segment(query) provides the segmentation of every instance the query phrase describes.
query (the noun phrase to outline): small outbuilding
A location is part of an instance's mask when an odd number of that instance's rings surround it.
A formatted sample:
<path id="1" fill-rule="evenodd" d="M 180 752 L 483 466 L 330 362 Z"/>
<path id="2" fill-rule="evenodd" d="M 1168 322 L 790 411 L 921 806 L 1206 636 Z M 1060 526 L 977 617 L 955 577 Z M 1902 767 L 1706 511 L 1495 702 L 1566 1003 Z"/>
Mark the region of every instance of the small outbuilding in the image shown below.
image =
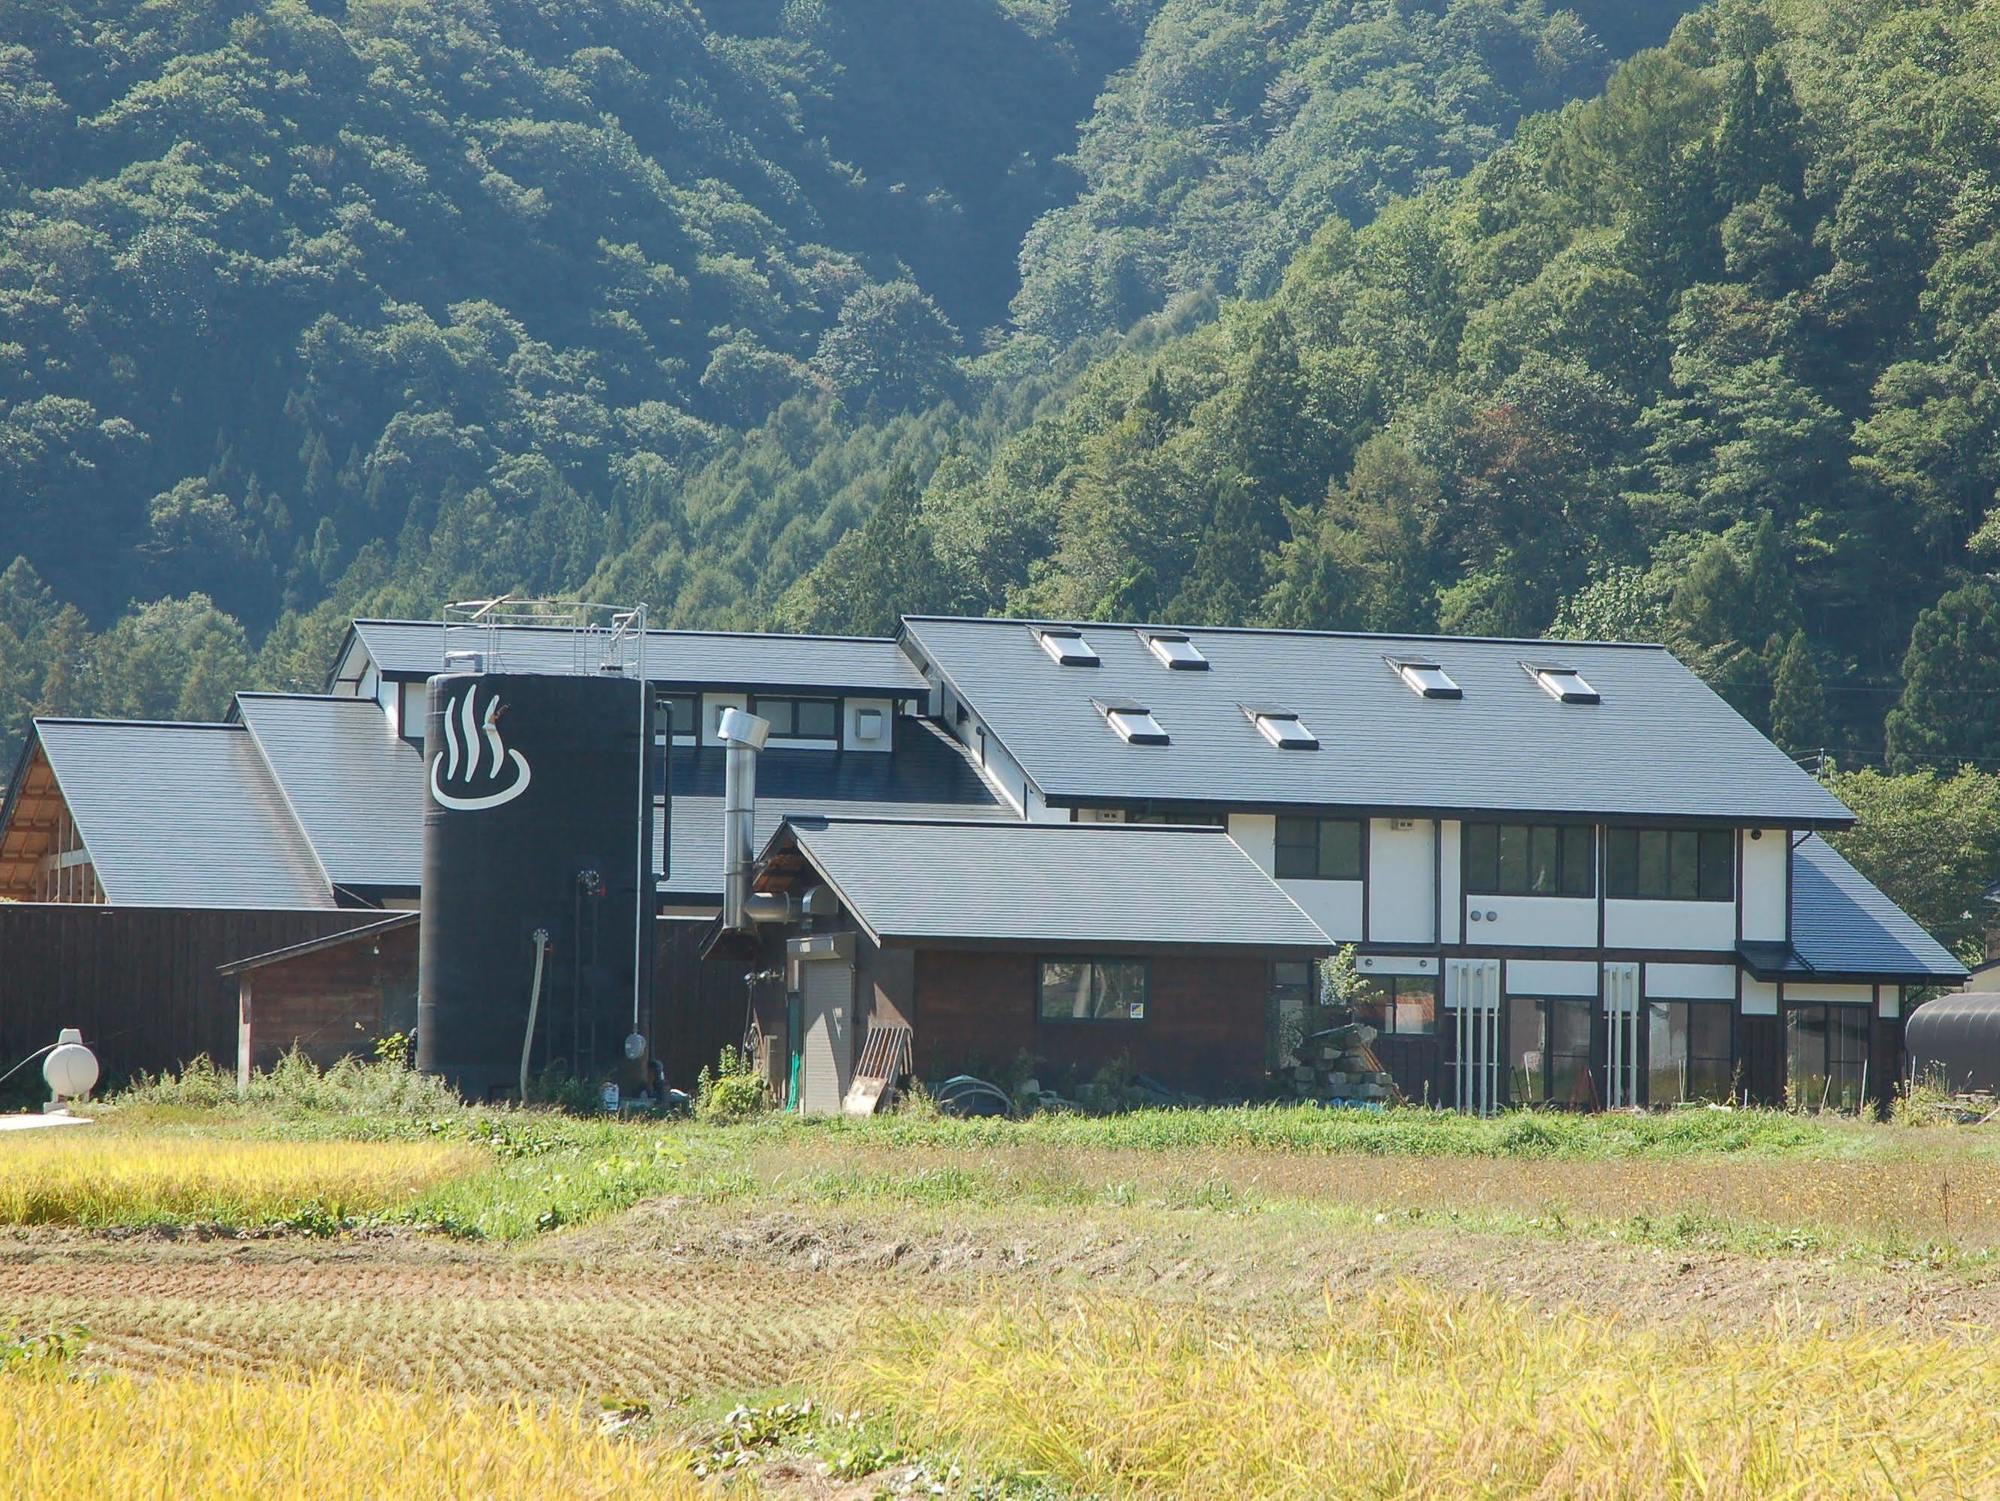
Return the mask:
<path id="1" fill-rule="evenodd" d="M 961 1072 L 997 1071 L 1025 1052 L 1049 1080 L 1090 1074 L 1119 1060 L 1174 1087 L 1210 1094 L 1249 1093 L 1264 1079 L 1273 966 L 1325 955 L 1335 946 L 1324 932 L 1220 827 L 796 817 L 786 820 L 762 850 L 754 887 L 762 982 L 752 986 L 748 1023 L 761 1067 L 781 1099 L 805 1113 L 834 1113 L 900 1069 L 934 1081 Z"/>
<path id="2" fill-rule="evenodd" d="M 1967 991 L 1942 995 L 1921 1004 L 1910 1014 L 1905 1026 L 1905 1045 L 1911 1078 L 1937 1084 L 1953 1092 L 2000 1094 L 2000 993 Z"/>
<path id="3" fill-rule="evenodd" d="M 376 1039 L 395 1033 L 413 1034 L 416 1025 L 418 912 L 401 912 L 354 928 L 223 964 L 218 971 L 237 985 L 237 1065 L 239 1082 L 247 1082 L 251 1068 L 268 1068 L 295 1046 L 324 1068 L 349 1055 L 368 1056 Z"/>

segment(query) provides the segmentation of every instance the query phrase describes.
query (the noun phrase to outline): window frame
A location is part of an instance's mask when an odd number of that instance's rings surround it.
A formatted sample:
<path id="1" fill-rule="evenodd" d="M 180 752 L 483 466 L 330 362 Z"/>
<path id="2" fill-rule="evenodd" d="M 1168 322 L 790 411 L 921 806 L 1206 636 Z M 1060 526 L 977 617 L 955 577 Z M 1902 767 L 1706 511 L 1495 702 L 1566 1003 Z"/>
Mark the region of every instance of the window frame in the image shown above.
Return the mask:
<path id="1" fill-rule="evenodd" d="M 1280 880 L 1365 880 L 1367 871 L 1368 824 L 1367 820 L 1313 815 L 1279 814 L 1274 822 L 1273 878 Z M 1351 875 L 1343 870 L 1328 874 L 1325 859 L 1327 825 L 1348 826 L 1355 831 L 1355 857 Z M 1284 870 L 1283 852 L 1288 848 L 1296 850 L 1308 847 L 1305 842 L 1295 839 L 1288 843 L 1283 836 L 1287 824 L 1313 824 L 1313 837 L 1310 845 L 1313 855 L 1311 873 Z"/>
<path id="2" fill-rule="evenodd" d="M 1786 1098 L 1793 1108 L 1810 1111 L 1830 1108 L 1840 1113 L 1861 1114 L 1870 1108 L 1866 1093 L 1867 1069 L 1871 1054 L 1873 1006 L 1865 1002 L 1785 1001 L 1781 1006 L 1784 1041 Z M 1833 1094 L 1830 1088 L 1822 1091 L 1820 1100 L 1799 1098 L 1794 1068 L 1794 1016 L 1805 1012 L 1822 1012 L 1825 1025 L 1820 1042 L 1821 1077 L 1835 1083 L 1850 1075 L 1854 1091 L 1851 1109 L 1844 1092 L 1827 1108 L 1821 1104 Z M 1840 1061 L 1841 1074 L 1835 1074 L 1831 1045 L 1835 1017 L 1860 1021 L 1858 1055 Z"/>
<path id="3" fill-rule="evenodd" d="M 776 694 L 772 695 L 751 695 L 748 700 L 750 713 L 771 721 L 768 707 L 781 704 L 790 705 L 791 728 L 782 731 L 772 719 L 768 740 L 775 741 L 840 744 L 842 737 L 842 724 L 844 716 L 844 700 L 838 697 L 807 695 Z M 830 734 L 802 734 L 797 731 L 798 711 L 804 705 L 831 707 L 834 716 Z"/>
<path id="4" fill-rule="evenodd" d="M 1605 896 L 1611 900 L 1735 903 L 1738 895 L 1738 830 L 1709 828 L 1615 825 L 1604 829 Z M 1719 871 L 1726 876 L 1725 889 L 1717 893 L 1707 878 Z M 1650 890 L 1647 873 L 1649 864 L 1659 867 L 1658 890 Z"/>
<path id="5" fill-rule="evenodd" d="M 1514 1106 L 1571 1111 L 1594 1111 L 1604 1108 L 1597 1071 L 1599 1066 L 1599 999 L 1586 996 L 1509 994 L 1503 999 L 1505 1084 L 1507 1102 Z M 1583 1008 L 1586 1019 L 1586 1050 L 1580 1055 L 1569 1049 L 1559 1052 L 1564 1059 L 1582 1058 L 1589 1102 L 1554 1099 L 1557 1050 L 1552 1044 L 1558 1007 Z M 1516 1008 L 1532 1007 L 1540 1025 L 1541 1047 L 1536 1071 L 1538 1095 L 1530 1099 L 1515 1089 L 1517 1072 L 1525 1081 L 1526 1071 L 1515 1068 L 1515 1061 L 1521 1054 L 1515 1034 Z"/>
<path id="6" fill-rule="evenodd" d="M 1075 1026 L 1125 1026 L 1142 1025 L 1150 1015 L 1152 962 L 1145 956 L 1082 954 L 1078 955 L 1042 955 L 1036 959 L 1034 1004 L 1036 1025 Z M 1130 1000 L 1125 1014 L 1077 1016 L 1072 1014 L 1050 1014 L 1046 1007 L 1049 968 L 1054 965 L 1080 965 L 1088 969 L 1093 1008 L 1097 1005 L 1102 983 L 1101 970 L 1111 966 L 1134 967 L 1139 973 L 1138 1015 L 1130 1014 Z"/>
<path id="7" fill-rule="evenodd" d="M 656 709 L 663 705 L 668 711 L 666 742 L 672 744 L 694 744 L 700 741 L 702 725 L 701 695 L 697 692 L 662 692 L 655 695 Z M 674 706 L 684 703 L 690 707 L 691 718 L 689 727 L 684 730 Z M 659 732 L 655 730 L 656 744 L 659 739 Z"/>
<path id="8" fill-rule="evenodd" d="M 1597 896 L 1597 831 L 1592 824 L 1544 823 L 1480 820 L 1461 824 L 1460 883 L 1464 895 L 1590 900 Z M 1535 846 L 1542 835 L 1553 841 L 1554 877 L 1552 890 L 1536 890 L 1531 882 L 1536 863 Z M 1523 878 L 1517 886 L 1506 880 L 1508 830 L 1520 830 Z M 1478 831 L 1492 830 L 1493 850 L 1491 863 L 1474 859 L 1473 846 Z M 1582 841 L 1582 849 L 1575 848 L 1578 836 Z"/>
<path id="9" fill-rule="evenodd" d="M 1362 1020 L 1375 1027 L 1379 1036 L 1393 1038 L 1436 1038 L 1440 1036 L 1443 1007 L 1443 989 L 1440 976 L 1419 974 L 1365 974 L 1360 977 L 1363 986 L 1387 986 L 1387 993 L 1380 1003 L 1382 1007 L 1381 1020 L 1375 1021 L 1362 1017 L 1360 1003 L 1355 1006 L 1357 1020 Z M 1405 986 L 1422 989 L 1431 999 L 1429 1028 L 1404 1028 L 1397 1024 L 1401 1015 L 1402 992 Z"/>
<path id="10" fill-rule="evenodd" d="M 1728 999 L 1701 997 L 1646 996 L 1640 1002 L 1643 1026 L 1641 1071 L 1645 1082 L 1645 1104 L 1649 1107 L 1702 1102 L 1728 1103 L 1734 1098 L 1738 1069 L 1735 1003 Z M 1686 1093 L 1685 1085 L 1681 1094 L 1672 1099 L 1654 1099 L 1653 1094 L 1654 1063 L 1652 1041 L 1651 1007 L 1689 1007 L 1688 1034 L 1690 1045 L 1689 1060 L 1720 1061 L 1724 1066 L 1723 1090 L 1719 1096 Z M 1725 1022 L 1726 1051 L 1723 1055 L 1693 1053 L 1692 1048 L 1694 1036 L 1693 1018 L 1697 1013 L 1712 1016 L 1720 1014 Z"/>

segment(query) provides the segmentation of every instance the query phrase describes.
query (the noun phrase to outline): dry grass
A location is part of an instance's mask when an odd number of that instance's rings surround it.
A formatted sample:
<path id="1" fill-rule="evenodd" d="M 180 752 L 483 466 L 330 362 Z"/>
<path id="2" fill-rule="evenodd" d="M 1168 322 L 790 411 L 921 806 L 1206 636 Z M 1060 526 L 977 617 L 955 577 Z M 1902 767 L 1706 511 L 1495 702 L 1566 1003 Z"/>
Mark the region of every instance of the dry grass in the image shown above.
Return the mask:
<path id="1" fill-rule="evenodd" d="M 241 1225 L 283 1217 L 315 1205 L 330 1214 L 371 1214 L 403 1202 L 417 1192 L 488 1165 L 489 1156 L 475 1147 L 429 1142 L 281 1141 L 101 1133 L 94 1128 L 74 1128 L 58 1132 L 30 1133 L 0 1144 L 0 1223 L 96 1226 L 196 1219 Z"/>
<path id="2" fill-rule="evenodd" d="M 178 1374 L 143 1382 L 122 1375 L 88 1383 L 21 1375 L 0 1379 L 0 1454 L 7 1455 L 9 1494 L 100 1497 L 107 1501 L 174 1496 L 254 1501 L 277 1495 L 325 1501 L 554 1495 L 580 1498 L 643 1495 L 686 1501 L 708 1494 L 686 1473 L 682 1456 L 660 1447 L 609 1438 L 579 1406 L 548 1408 L 524 1401 L 464 1402 L 432 1383 L 396 1390 L 367 1384 L 351 1373 L 322 1372 L 298 1381 L 203 1372 Z"/>
<path id="3" fill-rule="evenodd" d="M 1697 1497 L 1715 1501 L 1783 1496 L 1956 1497 L 2000 1492 L 2000 1447 L 1992 1443 L 1991 1414 L 2000 1399 L 2000 1366 L 1980 1341 L 1775 1328 L 1736 1337 L 1637 1329 L 1571 1312 L 1546 1319 L 1502 1300 L 1406 1285 L 1329 1315 L 1291 1342 L 1259 1337 L 1210 1313 L 1135 1302 L 1095 1302 L 1061 1313 L 1033 1307 L 909 1319 L 884 1326 L 865 1362 L 828 1375 L 845 1396 L 888 1412 L 910 1442 L 967 1447 L 976 1459 L 1108 1497 Z"/>

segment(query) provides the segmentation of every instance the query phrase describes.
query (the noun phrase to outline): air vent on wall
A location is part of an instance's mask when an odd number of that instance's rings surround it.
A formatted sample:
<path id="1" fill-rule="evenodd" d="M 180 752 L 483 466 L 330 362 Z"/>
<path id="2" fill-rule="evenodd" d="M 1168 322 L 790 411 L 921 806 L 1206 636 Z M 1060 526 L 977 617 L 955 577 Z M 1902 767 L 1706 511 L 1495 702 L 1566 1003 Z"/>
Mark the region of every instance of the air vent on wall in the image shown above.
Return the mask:
<path id="1" fill-rule="evenodd" d="M 1523 662 L 1523 667 L 1536 682 L 1552 697 L 1563 703 L 1594 704 L 1601 702 L 1600 694 L 1574 668 L 1550 664 L 1536 664 Z"/>
<path id="2" fill-rule="evenodd" d="M 1184 670 L 1208 670 L 1210 663 L 1185 633 L 1162 631 L 1140 631 L 1141 635 L 1152 654 L 1169 669 Z"/>
<path id="3" fill-rule="evenodd" d="M 1295 712 L 1275 707 L 1260 707 L 1246 704 L 1239 706 L 1257 729 L 1271 744 L 1282 749 L 1317 750 L 1321 744 Z"/>
<path id="4" fill-rule="evenodd" d="M 1129 743 L 1139 745 L 1165 745 L 1169 743 L 1169 736 L 1147 707 L 1129 702 L 1108 702 L 1092 699 L 1093 705 L 1120 737 Z"/>
<path id="5" fill-rule="evenodd" d="M 1412 690 L 1427 699 L 1457 700 L 1463 697 L 1462 690 L 1437 662 L 1428 660 L 1384 658 Z"/>
<path id="6" fill-rule="evenodd" d="M 1096 667 L 1101 664 L 1098 655 L 1077 629 L 1059 627 L 1036 628 L 1034 632 L 1044 651 L 1060 665 L 1068 667 Z"/>

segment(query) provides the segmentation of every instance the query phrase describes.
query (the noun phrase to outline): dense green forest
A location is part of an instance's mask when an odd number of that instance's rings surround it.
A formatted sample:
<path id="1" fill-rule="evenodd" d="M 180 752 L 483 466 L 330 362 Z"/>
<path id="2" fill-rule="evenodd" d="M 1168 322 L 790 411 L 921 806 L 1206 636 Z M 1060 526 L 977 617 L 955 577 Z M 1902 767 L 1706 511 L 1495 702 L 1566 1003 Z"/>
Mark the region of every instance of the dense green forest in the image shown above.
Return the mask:
<path id="1" fill-rule="evenodd" d="M 1720 0 L 1707 6 L 1540 0 L 951 0 L 914 22 L 889 0 L 152 0 L 21 0 L 0 14 L 0 560 L 0 731 L 10 755 L 31 711 L 210 715 L 239 683 L 315 685 L 349 612 L 430 613 L 445 599 L 509 588 L 645 600 L 668 623 L 878 631 L 907 608 L 1666 640 L 1795 755 L 1941 778 L 1842 782 L 1855 802 L 1971 807 L 1956 767 L 2000 768 L 2000 405 L 1990 353 L 2000 329 L 2000 15 L 1970 0 Z"/>

